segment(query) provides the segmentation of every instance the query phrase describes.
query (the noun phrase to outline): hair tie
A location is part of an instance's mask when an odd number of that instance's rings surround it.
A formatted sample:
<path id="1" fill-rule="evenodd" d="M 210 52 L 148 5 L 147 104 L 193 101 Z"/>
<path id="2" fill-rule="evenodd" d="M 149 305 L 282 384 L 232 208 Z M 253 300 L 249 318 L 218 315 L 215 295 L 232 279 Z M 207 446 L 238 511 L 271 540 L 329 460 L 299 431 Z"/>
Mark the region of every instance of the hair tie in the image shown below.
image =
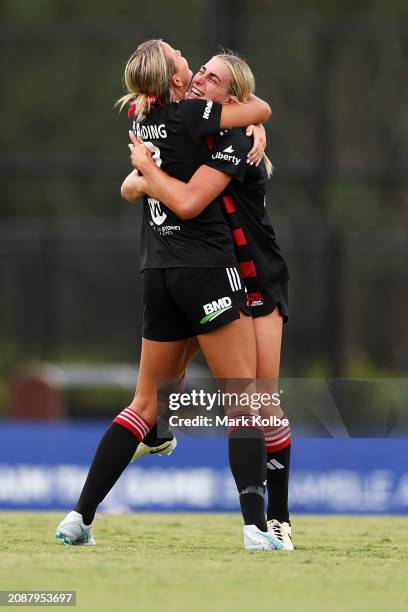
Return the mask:
<path id="1" fill-rule="evenodd" d="M 162 105 L 162 101 L 160 97 L 153 95 L 149 95 L 148 97 L 147 95 L 147 100 L 151 107 L 152 106 L 160 106 Z M 137 101 L 134 101 L 129 104 L 128 111 L 128 119 L 132 118 L 136 111 Z"/>
<path id="2" fill-rule="evenodd" d="M 136 108 L 136 104 L 137 103 L 133 102 L 129 104 L 128 111 L 128 117 L 129 119 L 132 118 L 135 112 Z"/>
<path id="3" fill-rule="evenodd" d="M 148 102 L 153 106 L 160 106 L 162 103 L 161 98 L 155 95 L 149 95 L 147 98 Z"/>

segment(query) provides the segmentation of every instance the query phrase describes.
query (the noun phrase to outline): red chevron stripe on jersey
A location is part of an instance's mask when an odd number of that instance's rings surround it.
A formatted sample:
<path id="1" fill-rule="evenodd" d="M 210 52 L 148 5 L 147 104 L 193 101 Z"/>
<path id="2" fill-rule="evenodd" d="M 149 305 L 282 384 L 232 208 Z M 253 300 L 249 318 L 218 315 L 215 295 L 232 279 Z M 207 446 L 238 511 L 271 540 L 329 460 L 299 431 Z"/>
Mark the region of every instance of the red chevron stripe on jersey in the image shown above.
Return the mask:
<path id="1" fill-rule="evenodd" d="M 239 263 L 239 268 L 241 275 L 244 279 L 247 278 L 252 278 L 257 276 L 257 274 L 255 264 L 253 260 L 243 262 Z"/>
<path id="2" fill-rule="evenodd" d="M 235 245 L 239 247 L 239 246 L 243 246 L 247 244 L 247 241 L 244 232 L 242 228 L 232 229 L 232 234 L 234 242 Z"/>
<path id="3" fill-rule="evenodd" d="M 129 408 L 125 408 L 122 412 L 117 415 L 113 422 L 118 424 L 126 428 L 134 434 L 140 443 L 150 430 L 151 426 L 148 425 L 145 420 Z"/>
<path id="4" fill-rule="evenodd" d="M 234 201 L 232 197 L 230 196 L 224 196 L 222 199 L 225 212 L 228 214 L 232 214 L 232 213 L 236 212 L 236 209 Z"/>

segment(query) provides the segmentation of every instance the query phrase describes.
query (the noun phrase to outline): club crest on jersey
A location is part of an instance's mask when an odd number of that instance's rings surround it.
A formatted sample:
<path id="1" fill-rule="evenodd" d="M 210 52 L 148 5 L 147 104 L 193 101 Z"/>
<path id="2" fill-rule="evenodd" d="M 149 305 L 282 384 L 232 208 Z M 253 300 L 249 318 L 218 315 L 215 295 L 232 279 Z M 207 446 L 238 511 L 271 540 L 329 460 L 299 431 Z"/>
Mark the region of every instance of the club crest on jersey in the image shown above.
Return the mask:
<path id="1" fill-rule="evenodd" d="M 167 217 L 166 213 L 162 209 L 159 201 L 153 198 L 148 198 L 148 204 L 150 209 L 151 217 L 154 223 L 159 226 L 163 224 L 163 223 Z"/>
<path id="2" fill-rule="evenodd" d="M 212 320 L 220 315 L 226 311 L 232 308 L 232 301 L 230 297 L 226 296 L 211 302 L 207 304 L 203 305 L 205 316 L 201 319 L 200 324 L 204 324 Z"/>

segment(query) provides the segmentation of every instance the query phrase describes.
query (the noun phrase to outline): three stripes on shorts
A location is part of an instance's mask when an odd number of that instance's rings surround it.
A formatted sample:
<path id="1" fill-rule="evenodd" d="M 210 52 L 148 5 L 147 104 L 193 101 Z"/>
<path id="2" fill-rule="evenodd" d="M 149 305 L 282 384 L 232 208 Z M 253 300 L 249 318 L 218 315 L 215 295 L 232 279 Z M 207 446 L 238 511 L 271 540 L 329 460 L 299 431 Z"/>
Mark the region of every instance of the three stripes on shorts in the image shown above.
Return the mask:
<path id="1" fill-rule="evenodd" d="M 226 272 L 229 280 L 230 285 L 234 293 L 235 292 L 241 290 L 242 287 L 240 275 L 235 267 L 231 267 L 233 268 L 226 268 Z"/>

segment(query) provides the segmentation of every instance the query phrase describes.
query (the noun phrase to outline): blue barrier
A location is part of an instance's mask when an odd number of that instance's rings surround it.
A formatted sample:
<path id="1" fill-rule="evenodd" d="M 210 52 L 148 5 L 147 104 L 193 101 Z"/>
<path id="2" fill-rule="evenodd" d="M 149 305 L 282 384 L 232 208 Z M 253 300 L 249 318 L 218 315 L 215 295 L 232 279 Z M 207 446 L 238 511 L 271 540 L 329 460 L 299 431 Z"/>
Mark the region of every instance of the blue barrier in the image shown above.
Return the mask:
<path id="1" fill-rule="evenodd" d="M 408 456 L 406 439 L 308 439 L 294 439 L 290 491 L 290 504 L 292 512 L 322 513 L 408 514 Z M 106 427 L 106 423 L 58 424 L 21 424 L 2 422 L 0 426 L 0 509 L 64 510 L 71 508 L 77 499 L 98 441 Z M 101 511 L 229 511 L 238 509 L 237 493 L 228 466 L 226 442 L 223 438 L 181 438 L 176 452 L 170 457 L 147 456 L 128 468 L 101 507 Z"/>

